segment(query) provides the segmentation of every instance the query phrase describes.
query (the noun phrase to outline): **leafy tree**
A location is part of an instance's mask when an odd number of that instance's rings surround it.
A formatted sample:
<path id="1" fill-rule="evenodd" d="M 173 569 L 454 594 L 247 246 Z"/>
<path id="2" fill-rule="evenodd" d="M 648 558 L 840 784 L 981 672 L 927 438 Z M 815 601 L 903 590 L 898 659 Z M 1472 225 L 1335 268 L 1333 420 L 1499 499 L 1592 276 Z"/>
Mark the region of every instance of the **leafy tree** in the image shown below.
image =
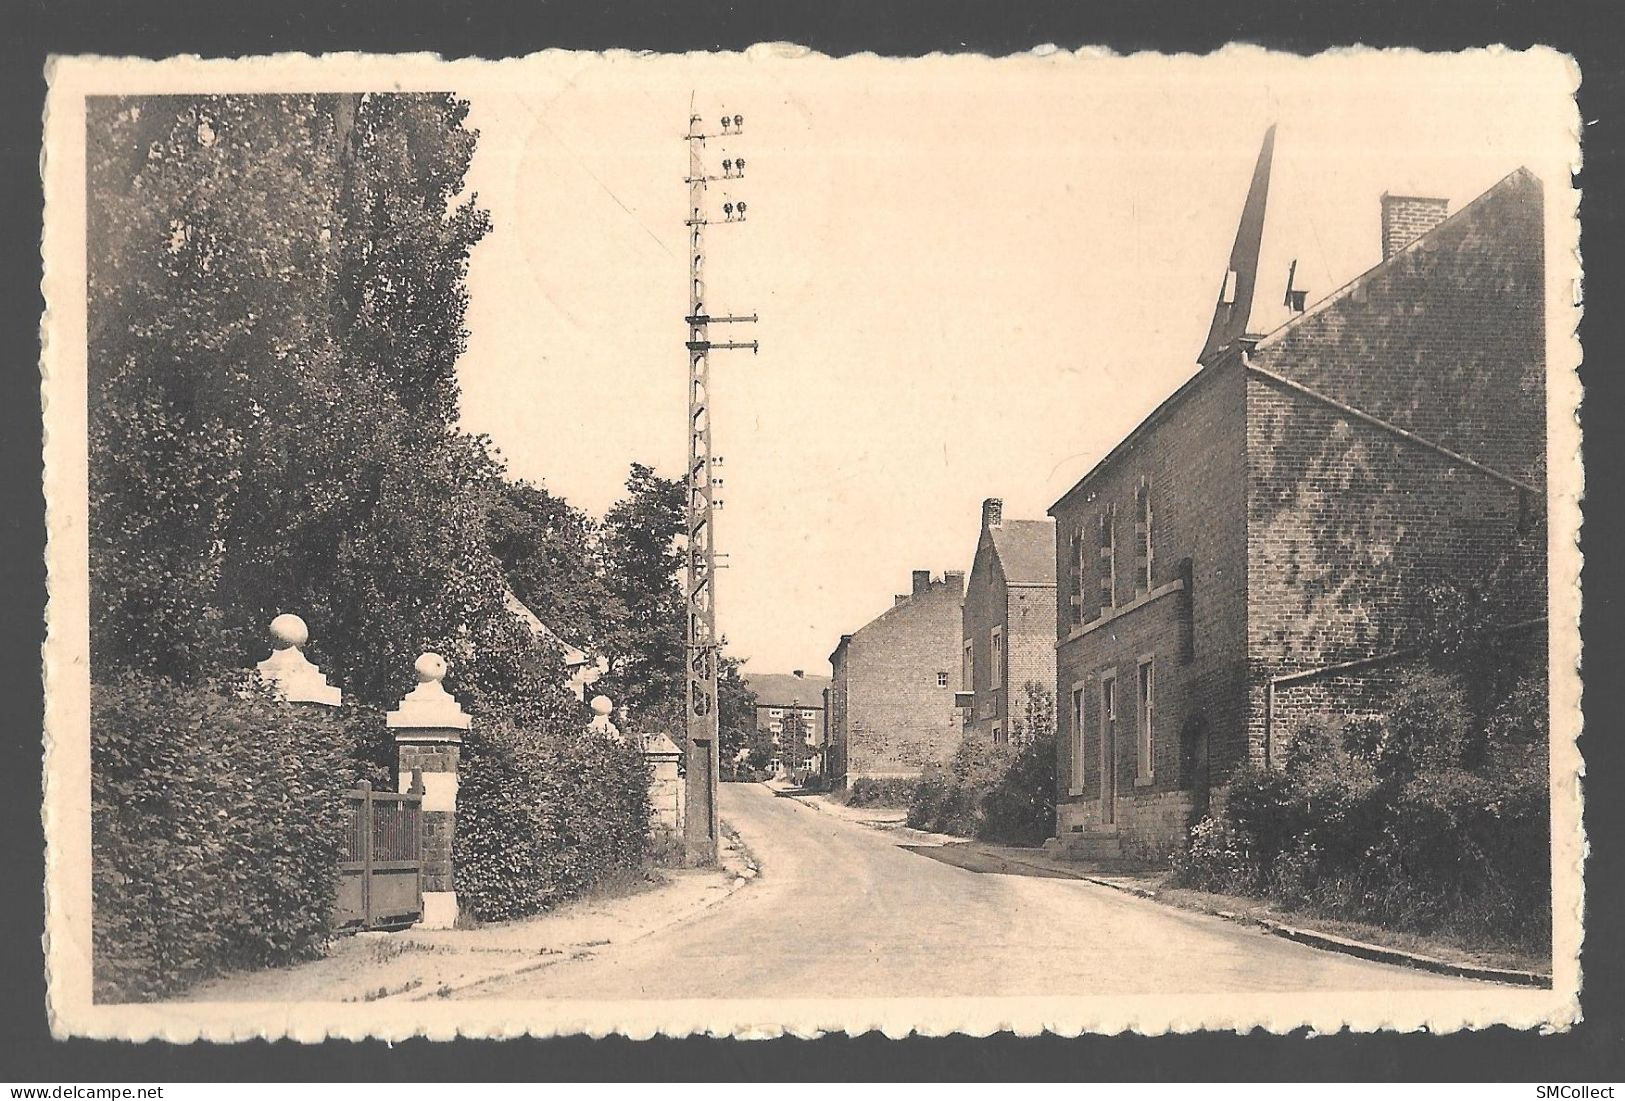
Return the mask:
<path id="1" fill-rule="evenodd" d="M 432 647 L 453 657 L 452 684 L 481 708 L 536 710 L 550 659 L 502 605 L 503 575 L 485 544 L 486 517 L 503 475 L 486 442 L 457 431 L 455 361 L 464 348 L 466 256 L 489 226 L 471 198 L 454 207 L 477 135 L 462 126 L 467 106 L 445 94 L 374 96 L 210 96 L 96 100 L 89 109 L 87 150 L 91 191 L 90 376 L 92 651 L 99 672 L 127 668 L 189 681 L 243 666 L 264 654 L 263 626 L 277 611 L 296 610 L 311 623 L 314 655 L 359 702 L 391 704 L 410 686 L 415 653 Z"/>
<path id="2" fill-rule="evenodd" d="M 799 710 L 795 708 L 786 708 L 781 723 L 781 729 L 778 739 L 780 750 L 780 758 L 787 772 L 792 776 L 798 774 L 805 766 L 808 756 L 806 724 Z"/>
<path id="3" fill-rule="evenodd" d="M 626 496 L 612 505 L 604 517 L 601 541 L 606 583 L 613 602 L 599 641 L 611 668 L 605 682 L 615 690 L 608 693 L 627 708 L 632 720 L 678 727 L 685 696 L 684 648 L 684 598 L 679 577 L 685 559 L 679 541 L 684 525 L 684 490 L 678 481 L 657 476 L 648 466 L 633 463 L 626 482 Z"/>
<path id="4" fill-rule="evenodd" d="M 1037 680 L 1028 680 L 1022 685 L 1023 703 L 1021 716 L 1011 719 L 1010 741 L 1013 746 L 1019 749 L 1031 741 L 1053 737 L 1055 730 L 1055 703 L 1053 694 L 1047 686 Z"/>
<path id="5" fill-rule="evenodd" d="M 720 753 L 724 766 L 731 769 L 740 749 L 750 746 L 757 737 L 756 715 L 757 695 L 748 686 L 742 674 L 743 660 L 724 654 L 719 668 L 718 703 L 719 721 Z M 763 764 L 755 767 L 765 767 L 765 758 Z"/>
<path id="6" fill-rule="evenodd" d="M 599 645 L 606 626 L 621 618 L 603 573 L 598 541 L 599 527 L 586 513 L 542 487 L 521 481 L 502 483 L 486 515 L 488 545 L 501 564 L 507 584 L 521 601 L 568 641 L 589 648 Z"/>

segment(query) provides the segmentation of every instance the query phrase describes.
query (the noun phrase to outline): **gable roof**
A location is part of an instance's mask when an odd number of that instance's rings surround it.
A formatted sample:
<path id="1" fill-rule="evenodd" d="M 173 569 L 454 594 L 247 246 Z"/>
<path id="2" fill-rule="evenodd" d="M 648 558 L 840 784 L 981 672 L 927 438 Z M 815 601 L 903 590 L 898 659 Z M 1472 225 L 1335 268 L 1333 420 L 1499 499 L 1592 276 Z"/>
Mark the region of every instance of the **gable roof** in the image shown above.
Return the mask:
<path id="1" fill-rule="evenodd" d="M 591 660 L 585 651 L 561 638 L 554 630 L 545 623 L 509 589 L 505 588 L 503 597 L 506 608 L 524 623 L 534 636 L 548 640 L 559 646 L 563 652 L 564 664 L 568 667 L 589 664 Z"/>
<path id="2" fill-rule="evenodd" d="M 1281 342 L 1307 320 L 1395 268 L 1404 256 L 1433 246 L 1449 228 L 1478 218 L 1491 198 L 1515 188 L 1541 185 L 1538 178 L 1526 167 L 1520 166 L 1415 240 L 1336 289 L 1311 303 L 1303 312 L 1292 313 L 1281 323 L 1264 326 L 1262 333 L 1247 333 L 1223 346 L 1207 360 L 1199 362 L 1198 370 L 1157 406 L 1069 489 L 1062 493 L 1047 511 L 1052 516 L 1101 472 L 1132 447 L 1139 438 L 1191 394 L 1226 368 L 1244 364 L 1247 352 L 1266 349 Z M 1273 126 L 1265 144 L 1273 145 Z M 1260 160 L 1267 175 L 1268 165 L 1262 153 Z"/>
<path id="3" fill-rule="evenodd" d="M 748 688 L 757 695 L 757 707 L 790 707 L 806 709 L 824 707 L 822 691 L 830 685 L 832 678 L 825 676 L 805 675 L 800 677 L 790 674 L 747 674 L 743 678 Z"/>
<path id="4" fill-rule="evenodd" d="M 1006 583 L 1014 585 L 1054 585 L 1056 566 L 1054 522 L 1047 520 L 1009 520 L 988 528 Z"/>

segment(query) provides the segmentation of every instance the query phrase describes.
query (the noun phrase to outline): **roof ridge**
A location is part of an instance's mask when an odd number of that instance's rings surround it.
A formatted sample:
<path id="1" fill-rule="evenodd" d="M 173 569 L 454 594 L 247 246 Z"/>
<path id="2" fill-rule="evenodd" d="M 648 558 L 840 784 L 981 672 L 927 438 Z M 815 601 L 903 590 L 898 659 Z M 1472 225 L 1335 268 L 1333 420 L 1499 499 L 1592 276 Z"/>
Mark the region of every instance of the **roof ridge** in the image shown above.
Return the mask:
<path id="1" fill-rule="evenodd" d="M 1540 178 L 1524 165 L 1520 165 L 1499 179 L 1460 208 L 1402 247 L 1316 301 L 1299 314 L 1288 319 L 1253 342 L 1253 349 L 1261 349 L 1282 339 L 1288 329 L 1350 295 L 1358 286 L 1394 265 L 1400 258 L 1423 247 L 1423 243 L 1468 214 L 1498 192 L 1516 177 L 1525 176 L 1541 186 Z"/>

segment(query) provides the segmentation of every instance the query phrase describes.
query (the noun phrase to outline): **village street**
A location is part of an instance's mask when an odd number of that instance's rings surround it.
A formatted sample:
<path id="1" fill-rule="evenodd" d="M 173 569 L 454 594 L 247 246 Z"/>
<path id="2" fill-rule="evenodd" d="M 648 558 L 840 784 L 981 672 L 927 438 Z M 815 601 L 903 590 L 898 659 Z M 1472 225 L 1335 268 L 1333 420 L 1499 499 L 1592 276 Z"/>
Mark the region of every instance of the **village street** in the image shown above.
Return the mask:
<path id="1" fill-rule="evenodd" d="M 972 872 L 907 850 L 907 837 L 853 823 L 754 783 L 722 785 L 722 812 L 761 863 L 762 877 L 719 906 L 632 943 L 467 989 L 455 996 L 512 999 L 997 996 L 1117 993 L 1465 989 L 1478 984 L 1364 961 L 1305 947 L 1215 918 L 1190 914 L 1080 880 Z"/>

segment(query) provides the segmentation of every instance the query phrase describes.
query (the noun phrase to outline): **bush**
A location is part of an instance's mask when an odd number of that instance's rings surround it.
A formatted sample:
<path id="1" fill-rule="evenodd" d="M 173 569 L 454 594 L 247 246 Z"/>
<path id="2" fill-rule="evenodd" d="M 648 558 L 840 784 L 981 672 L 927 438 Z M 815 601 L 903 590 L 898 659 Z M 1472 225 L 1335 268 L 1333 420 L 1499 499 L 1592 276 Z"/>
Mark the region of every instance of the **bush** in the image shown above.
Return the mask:
<path id="1" fill-rule="evenodd" d="M 318 954 L 330 936 L 344 812 L 342 794 L 364 778 L 383 782 L 383 774 L 352 762 L 346 724 L 317 709 L 287 704 L 256 691 L 246 698 L 212 687 L 177 687 L 171 682 L 128 675 L 109 683 L 93 684 L 91 692 L 93 956 L 93 995 L 98 1002 L 160 998 L 224 970 L 285 964 Z"/>
<path id="2" fill-rule="evenodd" d="M 1007 745 L 999 744 L 978 733 L 972 733 L 963 739 L 953 755 L 945 765 L 928 765 L 910 798 L 908 824 L 915 828 L 968 837 L 978 836 L 984 822 L 984 801 L 1003 777 L 1014 756 Z"/>
<path id="3" fill-rule="evenodd" d="M 455 859 L 458 900 L 480 921 L 508 920 L 533 915 L 584 892 L 618 871 L 641 868 L 650 855 L 648 769 L 637 746 L 570 727 L 540 731 L 493 720 L 475 723 L 465 739 L 461 760 Z"/>
<path id="4" fill-rule="evenodd" d="M 1056 749 L 1053 732 L 1033 735 L 983 799 L 984 818 L 979 836 L 983 839 L 1018 845 L 1036 845 L 1055 835 Z"/>
<path id="5" fill-rule="evenodd" d="M 1247 890 L 1253 879 L 1247 856 L 1243 853 L 1223 820 L 1205 816 L 1190 830 L 1188 847 L 1174 856 L 1172 870 L 1175 881 L 1181 885 L 1201 890 L 1224 892 Z"/>
<path id="6" fill-rule="evenodd" d="M 1422 932 L 1441 930 L 1538 948 L 1550 943 L 1549 807 L 1544 670 L 1525 676 L 1479 727 L 1460 685 L 1434 671 L 1403 678 L 1384 716 L 1334 726 L 1310 723 L 1293 738 L 1280 771 L 1246 770 L 1233 781 L 1222 816 L 1199 821 L 1173 867 L 1176 882 L 1200 889 L 1263 895 L 1287 905 Z"/>
<path id="7" fill-rule="evenodd" d="M 859 778 L 848 783 L 844 801 L 847 805 L 859 807 L 907 807 L 916 781 L 904 778 L 877 779 L 871 778 Z"/>

